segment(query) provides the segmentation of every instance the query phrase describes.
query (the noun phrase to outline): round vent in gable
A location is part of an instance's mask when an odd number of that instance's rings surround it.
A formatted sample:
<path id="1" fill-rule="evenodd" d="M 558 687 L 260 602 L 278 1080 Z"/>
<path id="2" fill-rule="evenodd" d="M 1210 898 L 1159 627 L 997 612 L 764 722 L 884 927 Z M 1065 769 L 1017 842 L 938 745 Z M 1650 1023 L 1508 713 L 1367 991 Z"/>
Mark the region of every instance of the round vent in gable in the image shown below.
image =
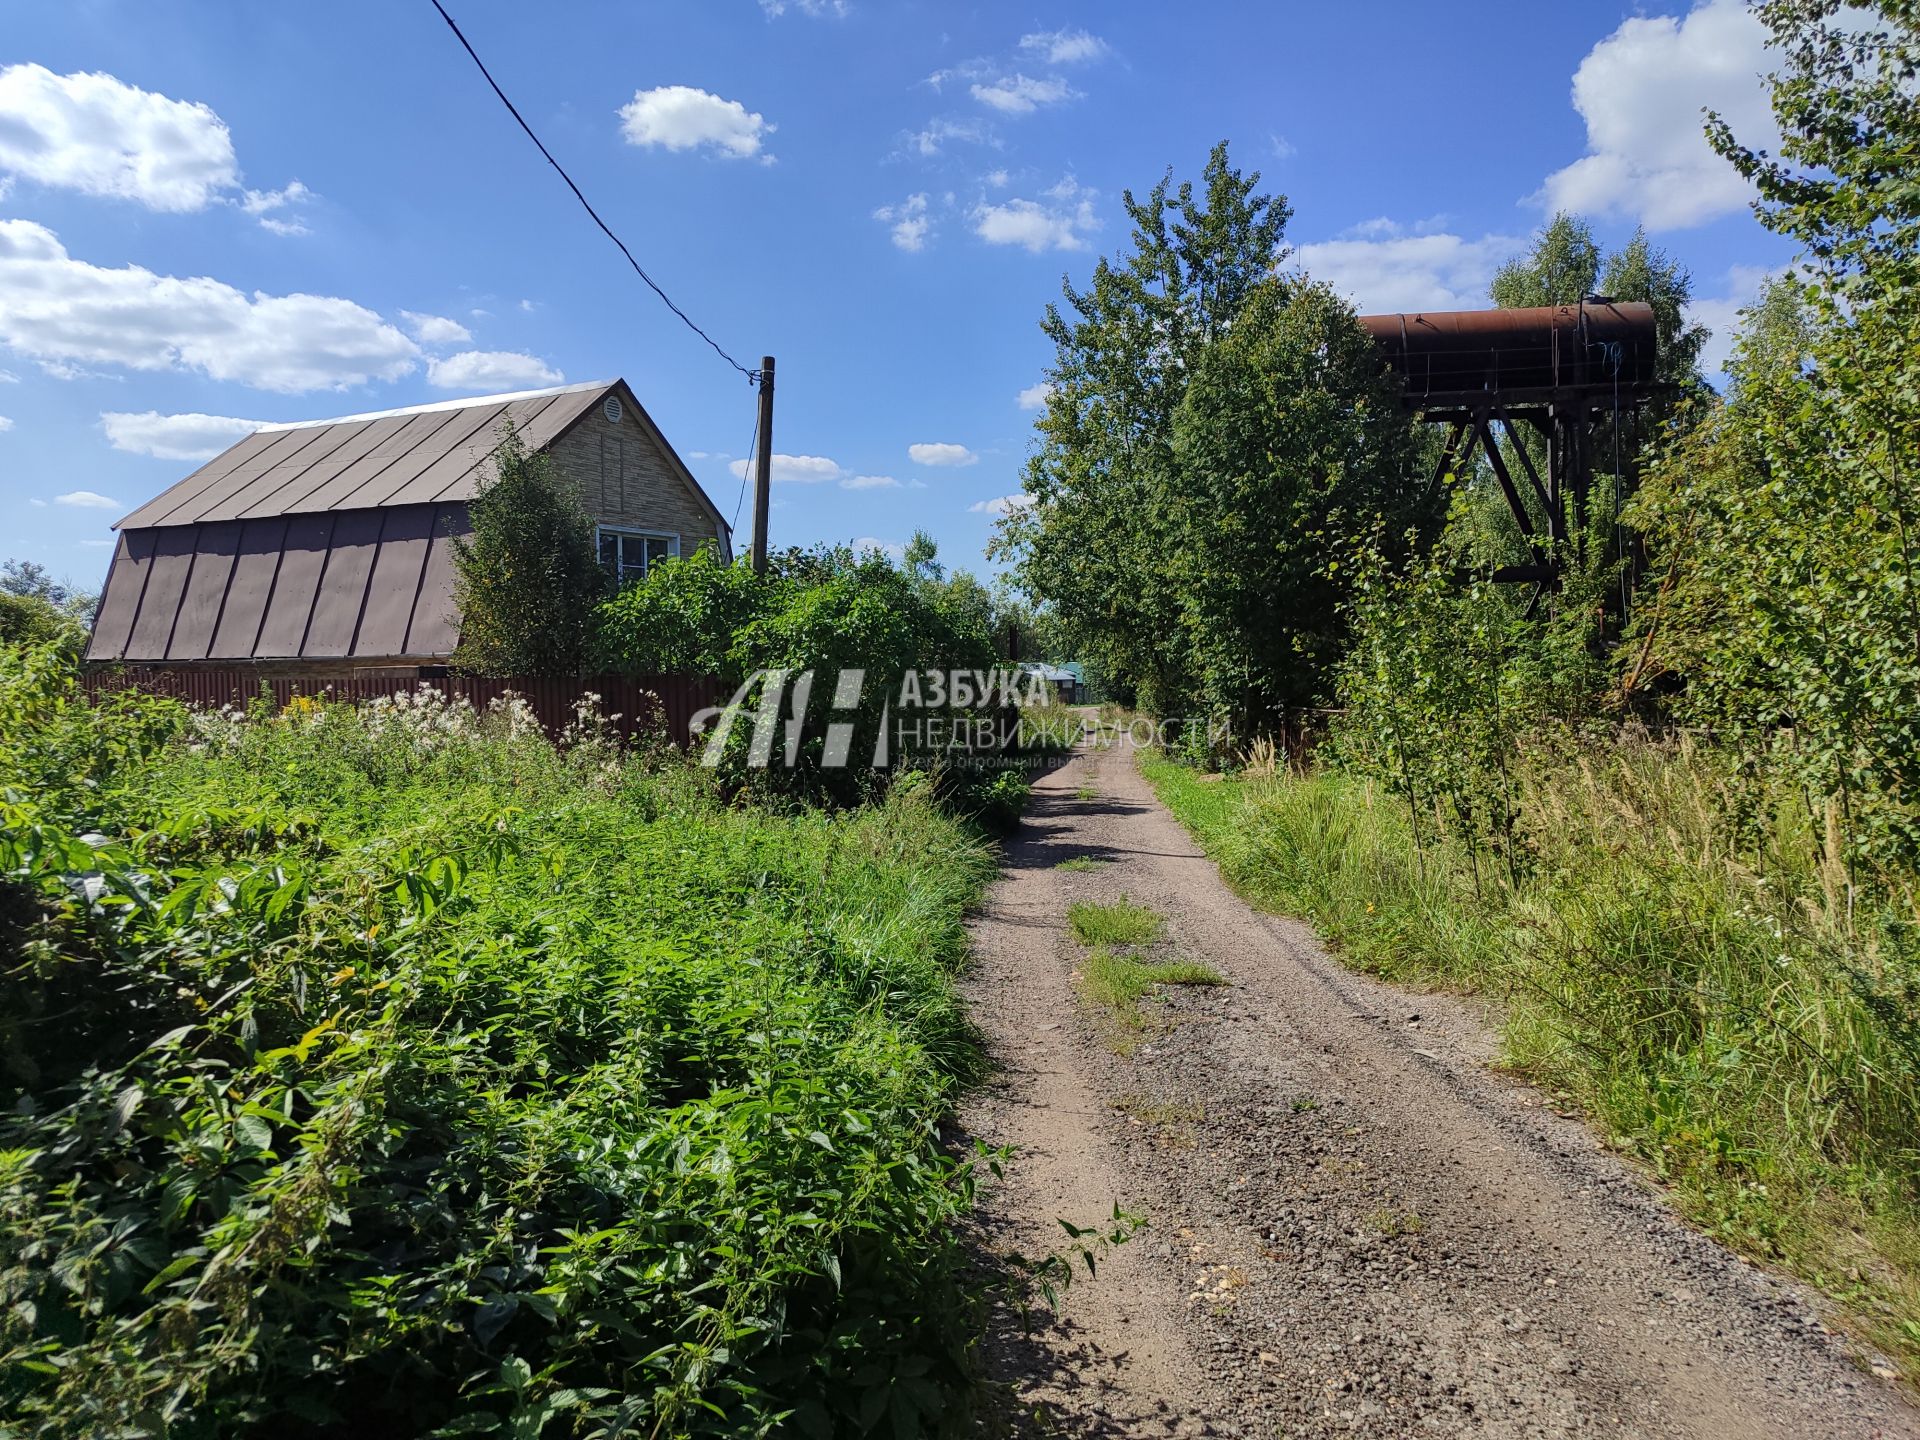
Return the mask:
<path id="1" fill-rule="evenodd" d="M 622 417 L 622 404 L 620 398 L 616 395 L 610 395 L 604 400 L 603 413 L 608 421 L 616 424 L 620 422 Z"/>

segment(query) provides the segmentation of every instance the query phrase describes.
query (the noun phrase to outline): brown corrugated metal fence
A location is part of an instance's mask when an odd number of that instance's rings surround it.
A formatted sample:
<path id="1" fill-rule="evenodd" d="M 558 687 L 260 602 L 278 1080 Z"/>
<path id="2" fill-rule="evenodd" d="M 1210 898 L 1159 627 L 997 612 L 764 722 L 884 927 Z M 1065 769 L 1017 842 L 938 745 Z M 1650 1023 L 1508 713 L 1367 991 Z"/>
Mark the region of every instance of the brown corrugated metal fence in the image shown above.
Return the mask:
<path id="1" fill-rule="evenodd" d="M 82 687 L 91 699 L 128 688 L 175 697 L 194 707 L 216 708 L 230 704 L 246 705 L 265 691 L 279 709 L 297 695 L 322 695 L 331 700 L 355 703 L 426 687 L 484 710 L 490 702 L 510 692 L 523 698 L 550 734 L 558 735 L 575 717 L 575 706 L 587 693 L 598 695 L 602 715 L 618 715 L 620 732 L 630 735 L 637 724 L 649 723 L 657 704 L 660 720 L 676 744 L 687 744 L 692 717 L 701 709 L 720 704 L 727 698 L 718 680 L 704 675 L 481 678 L 451 675 L 423 678 L 413 674 L 342 670 L 268 676 L 244 667 L 204 667 L 88 666 L 82 672 Z"/>

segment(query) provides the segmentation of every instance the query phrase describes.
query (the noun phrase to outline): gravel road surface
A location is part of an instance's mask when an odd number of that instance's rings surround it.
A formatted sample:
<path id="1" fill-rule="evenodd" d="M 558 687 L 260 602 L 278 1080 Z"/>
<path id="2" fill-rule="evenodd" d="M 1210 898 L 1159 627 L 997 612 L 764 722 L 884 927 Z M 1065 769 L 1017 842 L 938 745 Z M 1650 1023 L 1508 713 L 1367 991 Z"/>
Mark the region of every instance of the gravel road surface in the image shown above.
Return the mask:
<path id="1" fill-rule="evenodd" d="M 1026 1328 L 1002 1315 L 985 1357 L 998 1404 L 989 1425 L 1033 1435 L 1920 1437 L 1920 1416 L 1869 1356 L 1826 1329 L 1808 1293 L 1737 1258 L 1681 1223 L 1650 1185 L 1539 1092 L 1489 1069 L 1496 1045 L 1479 1012 L 1460 1000 L 1399 990 L 1342 969 L 1302 924 L 1251 911 L 1153 795 L 1127 749 L 1085 750 L 1037 782 L 1033 807 L 973 928 L 976 962 L 965 983 L 998 1070 L 961 1117 L 969 1136 L 1018 1148 L 1013 1167 L 983 1198 L 984 1244 L 1033 1255 L 1061 1248 L 1060 1219 L 1091 1225 L 1122 1204 L 1149 1224 Z M 1149 1006 L 1149 1032 L 1129 1057 L 1116 1054 L 1073 989 L 1083 952 L 1066 927 L 1069 903 L 1127 897 L 1167 917 L 1162 953 L 1211 964 L 1229 985 L 1177 988 Z M 1055 868 L 1076 855 L 1103 862 L 1086 873 Z"/>

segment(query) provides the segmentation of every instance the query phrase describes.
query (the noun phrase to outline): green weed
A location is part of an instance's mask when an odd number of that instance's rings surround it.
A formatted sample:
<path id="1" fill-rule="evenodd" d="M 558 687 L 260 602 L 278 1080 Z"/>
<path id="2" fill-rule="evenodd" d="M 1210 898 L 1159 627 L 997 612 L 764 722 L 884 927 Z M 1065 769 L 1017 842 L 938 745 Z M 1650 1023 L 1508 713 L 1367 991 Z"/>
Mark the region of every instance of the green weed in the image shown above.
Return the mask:
<path id="1" fill-rule="evenodd" d="M 1075 873 L 1085 873 L 1097 871 L 1108 862 L 1098 857 L 1086 856 L 1075 856 L 1059 862 L 1054 866 L 1057 870 Z"/>
<path id="2" fill-rule="evenodd" d="M 1169 985 L 1213 986 L 1226 983 L 1223 976 L 1205 966 L 1190 961 L 1145 961 L 1130 953 L 1097 946 L 1087 954 L 1080 972 L 1079 987 L 1085 1000 L 1094 1007 L 1111 1046 L 1120 1054 L 1131 1054 L 1149 1027 L 1149 1018 L 1141 1002 Z"/>
<path id="3" fill-rule="evenodd" d="M 369 1426 L 383 1433 L 502 1432 L 857 1433 L 879 1412 L 928 1427 L 966 1405 L 970 1302 L 956 1222 L 970 1200 L 973 1172 L 944 1151 L 937 1126 L 979 1053 L 950 981 L 966 952 L 961 914 L 993 871 L 989 852 L 918 787 L 842 812 L 728 803 L 708 772 L 668 754 L 624 754 L 586 731 L 561 751 L 512 703 L 484 715 L 412 698 L 357 710 L 317 703 L 209 717 L 139 698 L 96 709 L 77 699 L 70 670 L 0 650 L 0 1273 L 0 1408 L 21 1429 L 52 1438 L 126 1432 L 201 1435 Z"/>
<path id="4" fill-rule="evenodd" d="M 1163 918 L 1148 907 L 1135 904 L 1123 897 L 1120 901 L 1108 904 L 1085 901 L 1074 902 L 1069 908 L 1068 917 L 1070 927 L 1076 939 L 1087 945 L 1104 946 L 1146 944 L 1159 940 L 1163 929 Z"/>

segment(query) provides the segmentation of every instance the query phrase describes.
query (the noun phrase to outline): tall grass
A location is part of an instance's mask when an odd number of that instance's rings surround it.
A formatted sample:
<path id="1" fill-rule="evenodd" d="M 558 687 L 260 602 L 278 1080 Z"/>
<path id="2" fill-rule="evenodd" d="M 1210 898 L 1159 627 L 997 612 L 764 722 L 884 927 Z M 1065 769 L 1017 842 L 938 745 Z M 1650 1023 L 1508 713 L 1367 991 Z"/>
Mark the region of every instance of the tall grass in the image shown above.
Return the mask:
<path id="1" fill-rule="evenodd" d="M 912 785 L 880 805 L 834 812 L 723 804 L 703 772 L 665 755 L 621 755 L 587 724 L 563 751 L 512 707 L 484 717 L 426 702 L 190 718 L 161 706 L 123 717 L 81 706 L 67 676 L 0 656 L 0 1410 L 36 1435 L 330 1433 L 350 1424 L 382 1434 L 706 1434 L 920 1432 L 964 1410 L 970 1326 L 955 1225 L 972 1178 L 944 1149 L 937 1127 L 977 1052 L 950 981 L 965 951 L 961 912 L 992 871 L 985 847 Z"/>
<path id="2" fill-rule="evenodd" d="M 1920 1034 L 1915 1023 L 1916 986 L 1897 927 L 1870 927 L 1853 915 L 1825 825 L 1797 794 L 1742 806 L 1712 753 L 1633 739 L 1529 751 L 1515 765 L 1522 826 L 1512 864 L 1491 864 L 1448 839 L 1441 815 L 1410 816 L 1404 801 L 1346 773 L 1281 774 L 1208 783 L 1168 760 L 1146 762 L 1161 796 L 1255 904 L 1309 919 L 1353 965 L 1398 981 L 1493 995 L 1500 1001 L 1510 1065 L 1583 1105 L 1613 1143 L 1649 1164 L 1696 1223 L 1742 1252 L 1783 1264 L 1843 1299 L 1868 1336 L 1914 1368 L 1920 1361 Z"/>

